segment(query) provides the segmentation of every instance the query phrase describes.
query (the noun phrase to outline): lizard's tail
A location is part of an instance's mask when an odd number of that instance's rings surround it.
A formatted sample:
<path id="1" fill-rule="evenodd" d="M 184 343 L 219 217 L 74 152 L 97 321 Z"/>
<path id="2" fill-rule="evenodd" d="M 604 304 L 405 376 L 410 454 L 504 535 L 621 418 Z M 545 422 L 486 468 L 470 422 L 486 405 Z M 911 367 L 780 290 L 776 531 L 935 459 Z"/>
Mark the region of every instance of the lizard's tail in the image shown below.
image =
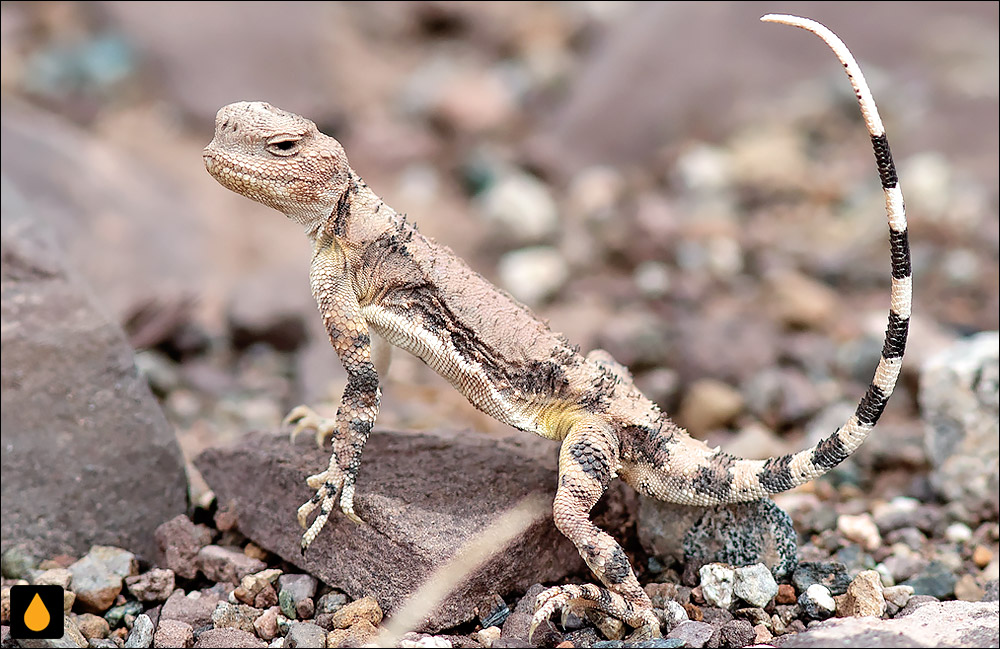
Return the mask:
<path id="1" fill-rule="evenodd" d="M 785 24 L 806 29 L 823 39 L 840 60 L 855 91 L 865 123 L 870 134 L 884 195 L 889 227 L 892 284 L 888 322 L 881 357 L 871 382 L 856 411 L 841 428 L 814 446 L 801 452 L 763 461 L 735 460 L 731 466 L 734 480 L 727 501 L 743 501 L 787 490 L 805 483 L 825 473 L 850 455 L 861 445 L 878 420 L 893 390 L 900 372 L 911 311 L 911 263 L 903 200 L 886 135 L 873 98 L 861 70 L 848 49 L 836 35 L 824 26 L 812 20 L 793 16 L 768 14 L 762 17 L 761 21 Z"/>

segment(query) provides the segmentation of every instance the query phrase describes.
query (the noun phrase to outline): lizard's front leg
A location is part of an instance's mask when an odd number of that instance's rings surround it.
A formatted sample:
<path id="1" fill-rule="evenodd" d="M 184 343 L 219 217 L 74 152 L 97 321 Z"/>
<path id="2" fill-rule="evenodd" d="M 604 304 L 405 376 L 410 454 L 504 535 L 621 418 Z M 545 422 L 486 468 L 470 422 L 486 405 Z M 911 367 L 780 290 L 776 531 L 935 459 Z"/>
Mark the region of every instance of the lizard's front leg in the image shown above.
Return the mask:
<path id="1" fill-rule="evenodd" d="M 354 487 L 364 448 L 378 413 L 380 399 L 379 378 L 371 355 L 371 340 L 367 324 L 360 314 L 359 304 L 351 284 L 343 254 L 335 242 L 317 245 L 313 259 L 310 276 L 314 295 L 323 317 L 329 338 L 348 375 L 348 381 L 334 422 L 314 416 L 311 410 L 300 406 L 291 412 L 288 419 L 316 428 L 319 435 L 331 430 L 333 441 L 333 451 L 327 471 L 308 477 L 307 484 L 316 490 L 315 495 L 298 509 L 298 521 L 304 528 L 310 514 L 318 507 L 320 512 L 304 534 L 301 543 L 303 551 L 309 546 L 324 526 L 339 495 L 339 508 L 351 520 L 361 523 L 353 508 Z"/>
<path id="2" fill-rule="evenodd" d="M 558 610 L 593 608 L 636 628 L 635 640 L 660 636 L 660 629 L 649 599 L 639 583 L 622 548 L 613 538 L 590 521 L 589 514 L 610 483 L 618 462 L 618 452 L 613 433 L 602 421 L 584 421 L 574 425 L 562 444 L 559 461 L 559 482 L 553 506 L 556 527 L 572 541 L 591 570 L 605 584 L 606 588 L 590 585 L 567 585 L 550 588 L 538 595 L 531 630 Z"/>

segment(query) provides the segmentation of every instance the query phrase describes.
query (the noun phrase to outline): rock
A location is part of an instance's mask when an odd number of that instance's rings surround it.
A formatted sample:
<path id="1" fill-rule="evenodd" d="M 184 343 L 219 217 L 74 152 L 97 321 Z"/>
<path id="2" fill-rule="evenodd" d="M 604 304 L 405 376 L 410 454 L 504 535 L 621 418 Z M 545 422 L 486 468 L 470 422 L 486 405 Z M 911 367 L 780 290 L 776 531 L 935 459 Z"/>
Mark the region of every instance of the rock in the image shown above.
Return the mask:
<path id="1" fill-rule="evenodd" d="M 813 619 L 822 620 L 829 618 L 836 612 L 837 605 L 828 588 L 820 584 L 814 584 L 808 587 L 805 592 L 800 595 L 797 602 L 804 614 Z"/>
<path id="2" fill-rule="evenodd" d="M 795 587 L 789 584 L 778 584 L 778 592 L 775 598 L 776 603 L 786 605 L 791 604 L 795 604 L 797 600 L 795 593 Z"/>
<path id="3" fill-rule="evenodd" d="M 492 647 L 495 642 L 501 637 L 501 629 L 495 625 L 481 629 L 473 634 L 473 639 L 480 643 L 484 647 L 488 649 Z"/>
<path id="4" fill-rule="evenodd" d="M 148 558 L 154 557 L 153 531 L 160 522 L 186 509 L 187 488 L 183 460 L 171 425 L 167 422 L 144 381 L 135 371 L 132 351 L 118 325 L 108 320 L 82 279 L 64 265 L 65 256 L 48 225 L 30 212 L 15 188 L 4 181 L 2 196 L 2 263 L 0 267 L 0 314 L 3 320 L 2 412 L 2 474 L 19 476 L 17 481 L 4 481 L 0 493 L 2 534 L 5 546 L 29 540 L 33 551 L 42 555 L 81 554 L 95 543 L 122 545 Z M 13 146 L 7 125 L 8 110 L 4 110 L 4 143 Z M 66 494 L 73 494 L 73 507 L 67 511 Z"/>
<path id="5" fill-rule="evenodd" d="M 283 647 L 290 649 L 300 647 L 317 647 L 322 648 L 326 646 L 326 631 L 317 625 L 309 622 L 295 622 L 291 624 L 288 632 L 285 637 L 285 641 Z"/>
<path id="6" fill-rule="evenodd" d="M 655 608 L 653 612 L 656 612 L 661 625 L 661 630 L 668 631 L 674 628 L 680 623 L 689 619 L 686 609 L 676 601 L 670 600 L 665 602 L 662 608 Z"/>
<path id="7" fill-rule="evenodd" d="M 307 326 L 303 316 L 312 315 L 312 301 L 302 282 L 298 269 L 289 268 L 286 272 L 275 272 L 273 267 L 247 276 L 232 291 L 226 314 L 232 342 L 237 349 L 245 349 L 256 343 L 264 343 L 281 352 L 294 352 L 307 342 Z M 295 286 L 303 286 L 301 291 L 288 289 Z"/>
<path id="8" fill-rule="evenodd" d="M 326 647 L 355 647 L 362 646 L 373 641 L 376 637 L 378 633 L 378 629 L 366 621 L 363 620 L 350 627 L 345 629 L 334 629 L 327 633 L 326 640 Z"/>
<path id="9" fill-rule="evenodd" d="M 212 625 L 216 628 L 237 628 L 251 633 L 255 631 L 254 621 L 263 614 L 261 610 L 242 604 L 231 604 L 222 600 L 217 605 L 211 616 Z"/>
<path id="10" fill-rule="evenodd" d="M 749 621 L 738 619 L 734 619 L 724 624 L 719 630 L 719 642 L 721 647 L 726 648 L 740 648 L 748 645 L 753 644 L 756 634 L 753 626 Z"/>
<path id="11" fill-rule="evenodd" d="M 268 646 L 252 634 L 240 629 L 231 628 L 208 629 L 200 633 L 194 645 L 195 649 L 262 649 Z"/>
<path id="12" fill-rule="evenodd" d="M 974 603 L 953 601 L 926 603 L 903 618 L 884 620 L 871 617 L 838 619 L 822 622 L 797 635 L 785 639 L 781 646 L 796 649 L 805 649 L 831 647 L 983 647 L 998 646 L 998 603 Z"/>
<path id="13" fill-rule="evenodd" d="M 976 580 L 971 574 L 963 574 L 956 582 L 954 588 L 954 592 L 956 599 L 964 601 L 981 601 L 985 594 L 985 590 Z"/>
<path id="14" fill-rule="evenodd" d="M 504 599 L 497 594 L 493 593 L 482 601 L 476 608 L 477 612 L 477 617 L 481 627 L 485 629 L 493 626 L 500 627 L 510 613 L 510 609 Z"/>
<path id="15" fill-rule="evenodd" d="M 134 554 L 120 549 L 108 546 L 94 546 L 89 553 L 68 568 L 73 577 L 72 588 L 77 600 L 86 611 L 94 613 L 102 613 L 111 607 L 122 588 L 122 578 L 135 574 L 137 567 Z"/>
<path id="16" fill-rule="evenodd" d="M 161 561 L 178 576 L 187 579 L 194 579 L 197 575 L 197 556 L 201 548 L 211 543 L 211 531 L 204 525 L 196 525 L 185 515 L 179 515 L 157 527 L 155 535 Z"/>
<path id="17" fill-rule="evenodd" d="M 326 613 L 334 613 L 348 603 L 348 599 L 345 594 L 337 592 L 329 592 L 320 597 L 316 605 L 316 610 L 317 614 Z"/>
<path id="18" fill-rule="evenodd" d="M 167 599 L 161 610 L 161 621 L 167 619 L 175 619 L 187 623 L 195 629 L 213 624 L 213 614 L 221 599 L 217 594 L 211 591 L 202 592 L 194 591 L 186 595 L 182 590 L 177 590 Z"/>
<path id="19" fill-rule="evenodd" d="M 880 578 L 877 572 L 873 570 L 867 570 L 859 573 L 851 582 L 847 589 L 843 603 L 843 610 L 844 616 L 862 617 L 867 616 L 882 617 L 886 611 L 886 603 Z"/>
<path id="20" fill-rule="evenodd" d="M 841 595 L 845 593 L 851 581 L 845 565 L 839 562 L 801 562 L 795 570 L 792 578 L 792 582 L 796 590 L 801 593 L 806 591 L 812 584 L 821 584 L 827 587 L 832 595 Z"/>
<path id="21" fill-rule="evenodd" d="M 376 627 L 382 622 L 383 612 L 377 601 L 372 597 L 364 597 L 341 608 L 333 614 L 332 625 L 337 629 L 345 629 L 363 621 Z"/>
<path id="22" fill-rule="evenodd" d="M 277 619 L 281 609 L 277 606 L 272 606 L 266 610 L 254 620 L 253 625 L 256 633 L 262 640 L 270 641 L 278 635 Z"/>
<path id="23" fill-rule="evenodd" d="M 124 645 L 126 649 L 131 648 L 144 649 L 149 647 L 153 644 L 154 630 L 154 626 L 152 621 L 148 615 L 144 614 L 140 614 L 136 618 L 126 640 Z"/>
<path id="24" fill-rule="evenodd" d="M 276 582 L 282 573 L 277 569 L 267 569 L 257 573 L 245 576 L 241 579 L 240 586 L 233 591 L 233 596 L 243 603 L 261 608 L 267 608 L 277 603 L 277 596 L 272 585 Z M 262 599 L 269 599 L 273 597 L 275 601 L 267 606 L 260 606 L 255 604 L 261 593 L 269 589 L 270 594 L 264 595 Z"/>
<path id="25" fill-rule="evenodd" d="M 206 450 L 195 463 L 221 501 L 236 503 L 241 531 L 257 544 L 354 597 L 372 596 L 390 612 L 436 569 L 494 519 L 532 493 L 538 518 L 498 554 L 478 567 L 435 610 L 428 613 L 420 630 L 431 632 L 475 618 L 474 606 L 490 593 L 524 589 L 536 580 L 554 581 L 583 567 L 578 552 L 551 524 L 551 502 L 558 476 L 537 458 L 550 456 L 555 448 L 518 436 L 516 444 L 454 433 L 406 435 L 375 431 L 368 442 L 355 496 L 355 509 L 368 524 L 359 526 L 338 515 L 332 517 L 304 557 L 299 549 L 300 531 L 294 515 L 299 506 L 313 495 L 303 479 L 328 463 L 327 452 L 306 444 L 290 445 L 286 436 L 249 436 L 235 448 Z M 440 468 L 427 473 L 428 465 Z"/>
<path id="26" fill-rule="evenodd" d="M 108 622 L 103 617 L 87 613 L 76 616 L 76 623 L 79 630 L 87 640 L 98 638 L 102 639 L 107 637 L 110 632 L 110 627 Z"/>
<path id="27" fill-rule="evenodd" d="M 872 551 L 882 546 L 882 540 L 878 528 L 869 513 L 863 513 L 855 516 L 849 515 L 842 515 L 838 517 L 837 527 L 840 532 L 851 541 L 859 544 L 867 550 Z"/>
<path id="28" fill-rule="evenodd" d="M 303 618 L 311 618 L 312 615 L 299 616 L 297 612 L 297 606 L 305 600 L 309 600 L 312 608 L 312 598 L 316 592 L 317 580 L 309 574 L 283 574 L 278 579 L 278 602 L 283 614 L 290 619 Z"/>
<path id="29" fill-rule="evenodd" d="M 546 185 L 533 176 L 522 172 L 515 171 L 504 175 L 478 198 L 480 212 L 484 220 L 491 224 L 496 233 L 504 239 L 519 244 L 537 243 L 555 234 L 559 224 L 559 216 L 556 204 Z"/>
<path id="30" fill-rule="evenodd" d="M 559 250 L 550 246 L 532 246 L 507 252 L 498 260 L 497 271 L 501 286 L 508 291 L 516 298 L 530 306 L 536 306 L 555 294 L 564 284 L 569 276 L 569 270 L 565 260 Z"/>
<path id="31" fill-rule="evenodd" d="M 919 401 L 925 422 L 925 441 L 933 468 L 930 481 L 939 495 L 947 501 L 960 502 L 972 518 L 964 522 L 975 523 L 981 520 L 996 520 L 1000 506 L 1000 398 L 1000 333 L 984 332 L 958 342 L 927 361 L 921 371 Z"/>
<path id="32" fill-rule="evenodd" d="M 68 568 L 52 568 L 37 574 L 31 578 L 31 583 L 35 585 L 57 585 L 67 590 L 70 589 L 72 581 L 73 575 Z"/>
<path id="33" fill-rule="evenodd" d="M 832 288 L 813 279 L 795 272 L 779 272 L 768 278 L 766 295 L 772 314 L 789 328 L 796 329 L 824 329 L 834 320 L 833 316 L 840 303 L 840 298 Z"/>
<path id="34" fill-rule="evenodd" d="M 768 499 L 753 502 L 707 508 L 700 508 L 675 505 L 640 496 L 638 532 L 643 547 L 652 555 L 667 558 L 672 562 L 701 564 L 713 562 L 725 563 L 734 566 L 743 566 L 761 563 L 770 568 L 776 579 L 783 579 L 796 567 L 797 536 L 788 515 Z"/>
<path id="35" fill-rule="evenodd" d="M 181 621 L 172 619 L 161 619 L 154 634 L 153 645 L 156 649 L 163 648 L 178 648 L 187 649 L 193 646 L 194 642 L 193 630 L 191 625 Z"/>
<path id="36" fill-rule="evenodd" d="M 143 574 L 129 577 L 125 580 L 128 590 L 139 600 L 145 602 L 165 601 L 173 591 L 175 583 L 174 572 L 169 569 L 154 568 Z"/>
<path id="37" fill-rule="evenodd" d="M 765 607 L 778 593 L 778 586 L 770 570 L 763 564 L 755 564 L 751 566 L 740 567 L 735 570 L 734 594 L 753 606 L 761 608 Z"/>
<path id="38" fill-rule="evenodd" d="M 957 579 L 955 575 L 947 565 L 939 561 L 932 561 L 918 574 L 907 580 L 902 584 L 913 587 L 915 595 L 928 595 L 940 599 L 947 598 L 954 594 L 954 589 Z"/>
<path id="39" fill-rule="evenodd" d="M 705 647 L 715 631 L 712 625 L 703 622 L 689 621 L 680 622 L 667 636 L 667 639 L 675 639 L 684 641 L 686 647 L 695 648 Z"/>
<path id="40" fill-rule="evenodd" d="M 726 564 L 714 563 L 702 566 L 699 572 L 702 592 L 708 604 L 726 609 L 732 604 L 733 590 L 735 578 L 735 570 Z"/>
<path id="41" fill-rule="evenodd" d="M 113 607 L 104 614 L 104 618 L 112 629 L 120 628 L 131 624 L 137 616 L 143 612 L 143 607 L 141 603 L 133 600 Z"/>
<path id="42" fill-rule="evenodd" d="M 0 559 L 0 567 L 2 567 L 2 577 L 9 579 L 28 579 L 38 566 L 38 559 L 31 552 L 28 548 L 28 544 L 22 543 L 17 543 L 8 548 L 4 549 Z"/>
<path id="43" fill-rule="evenodd" d="M 212 545 L 208 545 L 200 549 L 197 556 L 197 566 L 210 581 L 227 582 L 235 585 L 239 584 L 244 576 L 264 570 L 266 566 L 265 562 L 247 556 L 237 549 Z"/>
<path id="44" fill-rule="evenodd" d="M 984 545 L 977 545 L 973 552 L 972 559 L 976 566 L 980 568 L 985 568 L 992 560 L 994 555 L 992 550 Z"/>
<path id="45" fill-rule="evenodd" d="M 683 399 L 677 417 L 678 422 L 699 438 L 713 429 L 724 426 L 729 423 L 743 410 L 744 401 L 740 392 L 726 383 L 712 379 L 700 379 L 691 385 Z"/>
<path id="46" fill-rule="evenodd" d="M 914 593 L 913 588 L 909 586 L 898 585 L 883 588 L 883 596 L 888 604 L 891 604 L 899 609 L 904 608 Z"/>

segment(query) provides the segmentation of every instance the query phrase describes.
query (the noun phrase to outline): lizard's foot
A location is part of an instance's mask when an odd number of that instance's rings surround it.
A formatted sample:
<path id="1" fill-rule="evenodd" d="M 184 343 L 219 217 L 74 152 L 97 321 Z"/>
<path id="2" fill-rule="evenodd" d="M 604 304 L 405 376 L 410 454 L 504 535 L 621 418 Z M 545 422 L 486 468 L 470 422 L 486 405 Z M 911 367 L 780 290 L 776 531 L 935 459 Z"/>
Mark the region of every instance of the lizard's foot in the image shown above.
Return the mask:
<path id="1" fill-rule="evenodd" d="M 354 485 L 337 472 L 329 470 L 308 477 L 306 481 L 308 486 L 316 490 L 314 496 L 297 510 L 297 518 L 301 527 L 306 528 L 309 515 L 318 508 L 320 513 L 308 527 L 301 540 L 301 546 L 303 553 L 320 532 L 326 523 L 340 493 L 340 510 L 350 519 L 359 525 L 364 521 L 355 513 L 353 505 Z"/>
<path id="2" fill-rule="evenodd" d="M 536 610 L 529 629 L 529 641 L 538 625 L 558 610 L 565 614 L 571 611 L 575 613 L 593 609 L 611 617 L 622 621 L 636 629 L 629 639 L 635 641 L 661 637 L 659 622 L 651 608 L 640 606 L 627 602 L 622 595 L 601 587 L 588 585 L 566 585 L 550 588 L 539 594 L 536 600 Z"/>
<path id="3" fill-rule="evenodd" d="M 283 420 L 283 425 L 296 424 L 290 434 L 292 444 L 300 433 L 307 430 L 314 430 L 317 445 L 322 447 L 327 437 L 332 437 L 337 429 L 336 419 L 323 417 L 307 406 L 301 405 L 292 409 Z"/>

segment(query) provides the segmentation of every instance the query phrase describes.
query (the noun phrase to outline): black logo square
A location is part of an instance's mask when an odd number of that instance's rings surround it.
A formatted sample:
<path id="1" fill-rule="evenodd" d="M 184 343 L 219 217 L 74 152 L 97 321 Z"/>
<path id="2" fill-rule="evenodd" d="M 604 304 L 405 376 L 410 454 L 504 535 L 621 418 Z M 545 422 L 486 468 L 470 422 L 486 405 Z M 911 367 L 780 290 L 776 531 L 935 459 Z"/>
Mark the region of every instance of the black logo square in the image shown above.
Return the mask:
<path id="1" fill-rule="evenodd" d="M 10 634 L 13 639 L 60 639 L 64 633 L 64 613 L 63 609 L 64 595 L 63 587 L 56 585 L 13 585 L 10 591 Z"/>

